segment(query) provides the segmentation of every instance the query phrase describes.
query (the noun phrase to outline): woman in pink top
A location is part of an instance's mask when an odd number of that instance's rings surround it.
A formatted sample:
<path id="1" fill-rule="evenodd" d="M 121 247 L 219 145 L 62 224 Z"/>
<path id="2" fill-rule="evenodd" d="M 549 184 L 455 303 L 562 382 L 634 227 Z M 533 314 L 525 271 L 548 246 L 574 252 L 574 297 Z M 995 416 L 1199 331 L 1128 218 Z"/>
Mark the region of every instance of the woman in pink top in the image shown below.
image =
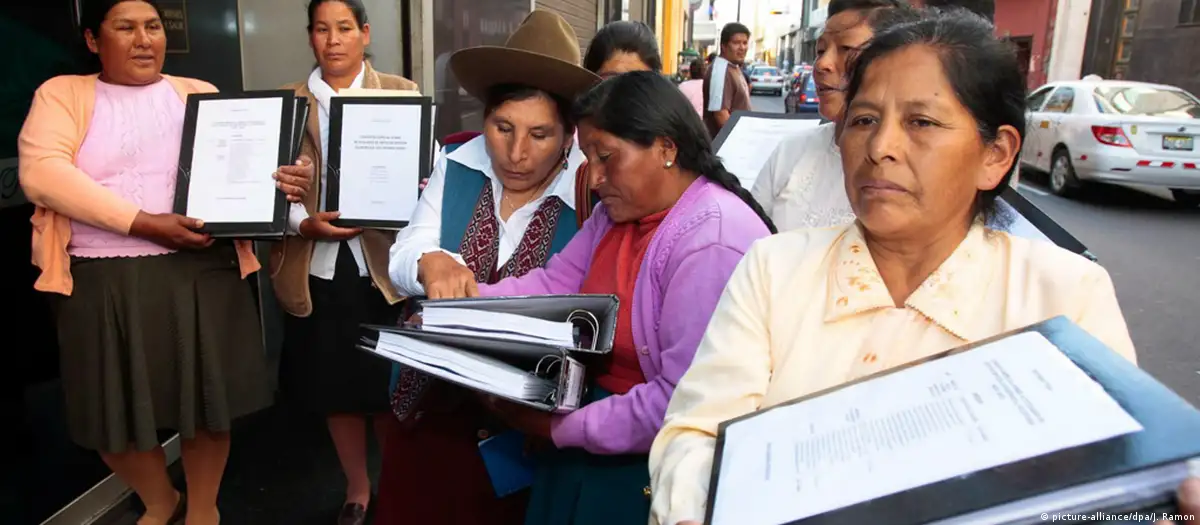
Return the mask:
<path id="1" fill-rule="evenodd" d="M 690 64 L 689 75 L 690 79 L 681 83 L 679 87 L 691 103 L 698 114 L 703 115 L 703 83 L 705 64 L 703 59 L 697 58 Z"/>
<path id="2" fill-rule="evenodd" d="M 220 241 L 194 231 L 201 222 L 171 213 L 187 93 L 216 91 L 211 85 L 196 80 L 166 76 L 160 73 L 167 43 L 158 10 L 146 0 L 90 0 L 84 4 L 81 19 L 88 48 L 100 58 L 100 75 L 55 77 L 39 87 L 19 139 L 20 177 L 23 190 L 35 205 L 33 245 L 34 261 L 43 271 L 34 287 L 53 294 L 69 432 L 78 445 L 98 451 L 107 465 L 139 494 L 147 510 L 139 525 L 164 525 L 185 515 L 188 525 L 218 524 L 217 493 L 230 447 L 229 430 L 233 419 L 268 406 L 272 401 L 256 305 L 245 277 L 259 268 L 249 243 Z M 179 432 L 188 491 L 186 499 L 172 487 L 157 434 L 162 428 Z M 312 174 L 311 162 L 302 158 L 300 165 L 283 167 L 273 176 L 293 201 L 305 196 Z"/>

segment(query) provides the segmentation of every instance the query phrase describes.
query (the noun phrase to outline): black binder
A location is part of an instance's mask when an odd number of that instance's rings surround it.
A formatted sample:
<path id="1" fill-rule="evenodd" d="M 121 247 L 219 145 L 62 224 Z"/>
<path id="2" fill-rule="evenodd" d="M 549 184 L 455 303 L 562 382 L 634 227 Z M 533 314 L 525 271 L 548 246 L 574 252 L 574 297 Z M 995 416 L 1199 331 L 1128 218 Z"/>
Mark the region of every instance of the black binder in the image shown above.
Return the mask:
<path id="1" fill-rule="evenodd" d="M 796 521 L 786 525 L 868 524 L 879 525 L 917 525 L 951 520 L 955 523 L 1042 523 L 1040 512 L 1076 514 L 1142 512 L 1175 512 L 1174 490 L 1187 474 L 1186 461 L 1200 457 L 1200 412 L 1164 385 L 1062 316 L 1038 324 L 968 345 L 787 403 L 797 403 L 849 386 L 1028 331 L 1040 332 L 1076 365 L 1098 383 L 1132 417 L 1143 427 L 1142 431 L 1055 452 L 901 492 Z M 1002 521 L 985 521 L 971 514 L 1040 497 L 1045 499 L 1037 513 Z M 708 498 L 706 523 L 713 524 L 713 520 L 725 430 L 731 425 L 765 412 L 761 411 L 720 424 Z M 1087 486 L 1139 474 L 1149 479 L 1132 492 L 1119 497 L 1099 493 L 1088 498 Z M 1069 501 L 1045 497 L 1053 493 L 1074 489 L 1084 494 Z"/>

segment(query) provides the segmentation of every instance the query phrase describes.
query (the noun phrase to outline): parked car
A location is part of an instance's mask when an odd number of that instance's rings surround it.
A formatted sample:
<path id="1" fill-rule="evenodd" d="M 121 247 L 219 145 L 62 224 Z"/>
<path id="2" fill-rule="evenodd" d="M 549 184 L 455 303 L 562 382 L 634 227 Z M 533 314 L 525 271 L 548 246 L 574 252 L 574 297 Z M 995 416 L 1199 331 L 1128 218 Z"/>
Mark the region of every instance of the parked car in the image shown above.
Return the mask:
<path id="1" fill-rule="evenodd" d="M 786 89 L 792 89 L 793 87 L 803 76 L 812 72 L 812 66 L 805 63 L 802 63 L 793 67 L 791 73 L 788 78 L 786 85 Z"/>
<path id="2" fill-rule="evenodd" d="M 773 93 L 778 96 L 784 95 L 784 77 L 778 68 L 770 66 L 759 66 L 751 69 L 750 74 L 751 79 L 750 86 L 750 92 L 753 96 L 754 93 L 764 91 Z"/>
<path id="3" fill-rule="evenodd" d="M 802 73 L 799 80 L 794 82 L 785 99 L 784 104 L 786 113 L 809 113 L 818 111 L 819 99 L 813 77 L 811 73 Z"/>
<path id="4" fill-rule="evenodd" d="M 1192 94 L 1173 86 L 1138 82 L 1106 80 L 1091 75 L 1080 81 L 1052 82 L 1028 95 L 1026 136 L 1020 158 L 1023 165 L 1049 173 L 1050 188 L 1054 194 L 1067 196 L 1082 185 L 1091 182 L 1156 186 L 1170 189 L 1176 201 L 1187 206 L 1200 206 L 1200 151 L 1196 150 L 1196 139 L 1200 134 L 1200 101 Z"/>

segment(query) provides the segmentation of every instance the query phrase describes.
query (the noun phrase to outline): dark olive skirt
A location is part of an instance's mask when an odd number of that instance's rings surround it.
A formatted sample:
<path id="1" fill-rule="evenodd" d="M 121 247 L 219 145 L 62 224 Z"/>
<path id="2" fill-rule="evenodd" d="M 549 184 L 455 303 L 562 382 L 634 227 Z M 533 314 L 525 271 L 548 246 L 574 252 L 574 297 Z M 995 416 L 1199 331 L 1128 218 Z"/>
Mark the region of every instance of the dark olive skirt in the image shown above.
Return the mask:
<path id="1" fill-rule="evenodd" d="M 240 278 L 237 253 L 228 241 L 206 249 L 148 257 L 72 259 L 73 294 L 54 299 L 67 418 L 72 439 L 83 448 L 120 454 L 132 446 L 143 452 L 158 446 L 158 430 L 176 430 L 185 440 L 194 437 L 197 431 L 227 432 L 233 420 L 271 405 L 273 398 L 268 379 L 259 318 L 249 282 Z"/>
<path id="2" fill-rule="evenodd" d="M 339 248 L 334 279 L 328 280 L 309 276 L 310 295 L 314 306 L 311 315 L 304 318 L 287 315 L 285 321 L 284 348 L 280 366 L 280 384 L 285 398 L 300 408 L 321 415 L 386 413 L 390 408 L 388 390 L 392 362 L 356 348 L 362 333 L 361 324 L 395 324 L 400 315 L 400 307 L 390 305 L 368 277 L 360 277 L 358 267 L 347 244 L 343 242 Z"/>
<path id="3" fill-rule="evenodd" d="M 648 454 L 596 455 L 579 448 L 563 449 L 550 448 L 539 456 L 525 521 L 525 525 L 643 525 L 648 521 L 651 503 L 648 493 L 649 480 Z M 592 402 L 608 397 L 611 393 L 594 386 L 588 396 Z"/>

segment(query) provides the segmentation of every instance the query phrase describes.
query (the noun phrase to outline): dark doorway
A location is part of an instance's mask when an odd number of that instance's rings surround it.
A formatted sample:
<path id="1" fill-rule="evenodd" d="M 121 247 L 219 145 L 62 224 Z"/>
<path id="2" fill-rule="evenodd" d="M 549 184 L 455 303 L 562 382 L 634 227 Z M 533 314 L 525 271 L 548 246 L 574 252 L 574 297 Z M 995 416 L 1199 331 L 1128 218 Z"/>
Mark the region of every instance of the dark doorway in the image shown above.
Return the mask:
<path id="1" fill-rule="evenodd" d="M 0 301 L 4 313 L 0 326 L 0 345 L 11 358 L 0 369 L 0 405 L 16 436 L 0 455 L 0 515 L 5 523 L 34 524 L 42 522 L 109 474 L 96 455 L 73 445 L 67 436 L 61 403 L 57 345 L 49 297 L 32 288 L 38 273 L 30 261 L 31 217 L 34 206 L 26 202 L 19 190 L 16 141 L 37 88 L 52 76 L 87 72 L 89 64 L 76 30 L 74 2 L 58 1 L 54 2 L 5 2 L 0 9 L 0 39 L 4 48 L 21 50 L 8 55 L 7 73 L 0 82 Z"/>
<path id="2" fill-rule="evenodd" d="M 1018 60 L 1022 78 L 1028 88 L 1028 76 L 1032 53 L 1033 42 L 1031 36 L 1023 36 L 1021 37 L 1009 37 L 1007 40 L 1013 48 Z"/>

